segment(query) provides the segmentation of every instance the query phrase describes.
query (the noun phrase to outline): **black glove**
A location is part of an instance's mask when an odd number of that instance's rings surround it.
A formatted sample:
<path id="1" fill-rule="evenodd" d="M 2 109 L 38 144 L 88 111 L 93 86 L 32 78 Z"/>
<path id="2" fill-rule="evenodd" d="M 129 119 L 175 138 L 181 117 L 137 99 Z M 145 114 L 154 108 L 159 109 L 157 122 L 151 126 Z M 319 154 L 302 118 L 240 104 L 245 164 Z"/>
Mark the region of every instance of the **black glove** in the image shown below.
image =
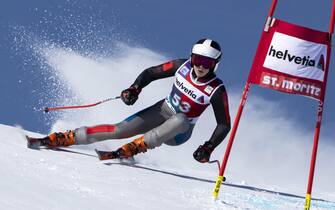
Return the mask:
<path id="1" fill-rule="evenodd" d="M 209 142 L 205 142 L 205 144 L 204 145 L 200 145 L 196 151 L 193 154 L 194 159 L 198 161 L 198 162 L 205 163 L 209 161 L 211 153 L 212 153 L 214 149 L 212 144 Z"/>
<path id="2" fill-rule="evenodd" d="M 128 105 L 133 105 L 136 101 L 138 98 L 138 96 L 141 91 L 142 90 L 133 86 L 132 86 L 127 89 L 123 90 L 121 93 L 121 98 L 124 103 Z"/>

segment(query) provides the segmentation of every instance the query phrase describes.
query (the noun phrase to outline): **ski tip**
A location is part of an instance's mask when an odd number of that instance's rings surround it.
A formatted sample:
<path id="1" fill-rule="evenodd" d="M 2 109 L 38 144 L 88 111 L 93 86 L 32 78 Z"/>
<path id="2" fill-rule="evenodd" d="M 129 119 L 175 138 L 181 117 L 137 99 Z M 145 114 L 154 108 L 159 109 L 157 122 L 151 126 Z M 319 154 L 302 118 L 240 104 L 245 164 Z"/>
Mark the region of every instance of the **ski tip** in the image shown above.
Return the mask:
<path id="1" fill-rule="evenodd" d="M 27 143 L 27 148 L 37 150 L 41 149 L 40 148 L 40 142 L 35 138 L 30 137 L 26 135 L 25 136 Z"/>
<path id="2" fill-rule="evenodd" d="M 118 153 L 114 151 L 102 151 L 95 149 L 95 151 L 97 154 L 99 158 L 99 160 L 103 161 L 104 160 L 117 159 L 121 159 Z"/>
<path id="3" fill-rule="evenodd" d="M 97 149 L 95 149 L 96 154 L 97 153 L 99 160 L 103 160 L 102 157 L 101 152 Z"/>
<path id="4" fill-rule="evenodd" d="M 26 135 L 25 134 L 25 138 L 27 143 L 27 148 L 31 148 L 30 137 Z"/>

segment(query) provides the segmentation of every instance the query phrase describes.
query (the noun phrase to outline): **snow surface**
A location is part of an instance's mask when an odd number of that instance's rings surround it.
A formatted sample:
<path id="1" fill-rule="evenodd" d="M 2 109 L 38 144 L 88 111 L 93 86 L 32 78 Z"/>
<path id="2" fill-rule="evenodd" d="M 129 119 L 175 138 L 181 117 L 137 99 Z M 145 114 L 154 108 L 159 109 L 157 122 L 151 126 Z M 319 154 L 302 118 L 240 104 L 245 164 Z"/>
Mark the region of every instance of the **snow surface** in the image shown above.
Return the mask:
<path id="1" fill-rule="evenodd" d="M 184 144 L 177 147 L 163 146 L 136 156 L 135 164 L 128 165 L 117 161 L 99 161 L 94 153 L 94 149 L 112 150 L 131 140 L 110 140 L 83 146 L 73 146 L 68 149 L 78 153 L 46 150 L 28 150 L 22 133 L 38 136 L 47 135 L 22 130 L 17 127 L 1 125 L 0 157 L 0 203 L 1 209 L 72 209 L 181 209 L 302 209 L 304 204 L 313 134 L 313 131 L 306 131 L 290 118 L 290 113 L 283 112 L 280 108 L 280 104 L 268 101 L 253 95 L 249 100 L 243 115 L 225 175 L 229 185 L 222 186 L 217 202 L 212 200 L 212 193 L 218 173 L 218 167 L 214 164 L 200 164 L 193 160 L 192 153 L 201 144 L 209 138 L 215 126 L 215 119 L 210 108 L 203 114 L 195 128 L 192 138 Z M 164 56 L 147 49 L 127 46 L 121 43 L 116 43 L 117 54 L 111 56 L 83 55 L 70 49 L 65 49 L 52 45 L 35 43 L 34 49 L 41 62 L 41 72 L 46 78 L 46 86 L 39 91 L 46 94 L 41 100 L 41 108 L 45 106 L 93 103 L 119 94 L 121 90 L 129 86 L 143 69 L 167 60 Z M 171 78 L 154 82 L 143 90 L 137 103 L 133 106 L 126 106 L 119 100 L 106 103 L 93 108 L 52 113 L 40 116 L 50 125 L 50 131 L 63 131 L 85 125 L 92 125 L 104 123 L 115 123 L 163 98 L 169 93 L 172 83 Z M 312 197 L 320 200 L 312 200 L 312 209 L 335 209 L 335 188 L 333 178 L 335 174 L 335 150 L 330 137 L 321 136 Z M 233 120 L 241 93 L 230 92 L 228 86 L 231 114 Z M 227 143 L 227 139 L 212 153 L 212 159 L 221 160 Z"/>
<path id="2" fill-rule="evenodd" d="M 78 209 L 141 209 L 145 210 L 152 209 L 166 210 L 171 209 L 283 209 L 302 209 L 304 198 L 299 198 L 292 195 L 286 196 L 276 193 L 262 192 L 262 189 L 247 189 L 247 185 L 222 186 L 218 201 L 212 201 L 211 195 L 214 185 L 216 174 L 211 172 L 205 174 L 200 171 L 201 167 L 189 169 L 156 164 L 142 155 L 135 162 L 99 161 L 90 146 L 74 146 L 68 149 L 79 153 L 45 150 L 35 150 L 27 149 L 23 133 L 19 128 L 4 125 L 0 125 L 1 136 L 0 151 L 2 155 L 0 172 L 1 176 L 0 187 L 0 203 L 1 209 L 25 210 L 30 209 L 38 210 L 53 209 L 71 210 Z M 335 209 L 335 203 L 323 201 L 312 201 L 312 209 Z M 176 157 L 165 156 L 164 158 L 176 161 Z M 31 135 L 40 136 L 29 132 L 24 132 Z"/>

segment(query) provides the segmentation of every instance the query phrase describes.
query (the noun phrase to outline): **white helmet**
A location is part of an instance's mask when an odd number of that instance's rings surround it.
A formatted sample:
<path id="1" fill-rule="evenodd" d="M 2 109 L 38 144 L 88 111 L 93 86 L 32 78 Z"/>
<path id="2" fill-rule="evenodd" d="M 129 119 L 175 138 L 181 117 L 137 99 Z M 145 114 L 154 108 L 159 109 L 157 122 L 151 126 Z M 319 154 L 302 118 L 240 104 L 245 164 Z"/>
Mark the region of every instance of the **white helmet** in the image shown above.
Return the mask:
<path id="1" fill-rule="evenodd" d="M 198 41 L 197 42 L 193 47 L 191 57 L 194 53 L 196 55 L 200 55 L 206 57 L 214 59 L 216 62 L 215 67 L 210 69 L 214 72 L 217 70 L 222 54 L 220 45 L 217 42 L 210 39 L 202 39 Z"/>

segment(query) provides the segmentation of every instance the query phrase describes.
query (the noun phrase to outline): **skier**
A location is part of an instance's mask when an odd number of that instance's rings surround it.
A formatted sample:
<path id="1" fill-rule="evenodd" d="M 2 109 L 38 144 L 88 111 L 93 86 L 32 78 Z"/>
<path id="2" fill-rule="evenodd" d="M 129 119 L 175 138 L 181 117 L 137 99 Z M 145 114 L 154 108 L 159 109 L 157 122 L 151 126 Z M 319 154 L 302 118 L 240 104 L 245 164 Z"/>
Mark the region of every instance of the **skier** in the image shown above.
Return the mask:
<path id="1" fill-rule="evenodd" d="M 217 42 L 210 39 L 201 39 L 194 45 L 189 59 L 176 59 L 160 65 L 148 68 L 142 72 L 131 86 L 121 92 L 121 98 L 126 105 L 133 105 L 137 100 L 143 88 L 153 81 L 160 79 L 174 76 L 174 82 L 171 93 L 164 99 L 149 107 L 127 118 L 118 124 L 100 125 L 89 127 L 82 127 L 62 133 L 62 132 L 53 133 L 41 139 L 32 138 L 28 138 L 28 145 L 32 146 L 35 142 L 42 146 L 53 147 L 68 146 L 76 144 L 86 144 L 109 139 L 117 139 L 128 138 L 140 134 L 144 134 L 131 142 L 124 145 L 115 151 L 109 152 L 97 151 L 101 160 L 119 158 L 127 158 L 165 144 L 170 145 L 179 145 L 184 143 L 191 137 L 192 131 L 198 118 L 211 103 L 217 123 L 217 125 L 210 139 L 198 147 L 193 156 L 196 160 L 202 163 L 208 162 L 213 151 L 223 140 L 230 130 L 230 120 L 227 95 L 225 87 L 222 82 L 215 74 L 222 55 L 220 46 Z"/>

